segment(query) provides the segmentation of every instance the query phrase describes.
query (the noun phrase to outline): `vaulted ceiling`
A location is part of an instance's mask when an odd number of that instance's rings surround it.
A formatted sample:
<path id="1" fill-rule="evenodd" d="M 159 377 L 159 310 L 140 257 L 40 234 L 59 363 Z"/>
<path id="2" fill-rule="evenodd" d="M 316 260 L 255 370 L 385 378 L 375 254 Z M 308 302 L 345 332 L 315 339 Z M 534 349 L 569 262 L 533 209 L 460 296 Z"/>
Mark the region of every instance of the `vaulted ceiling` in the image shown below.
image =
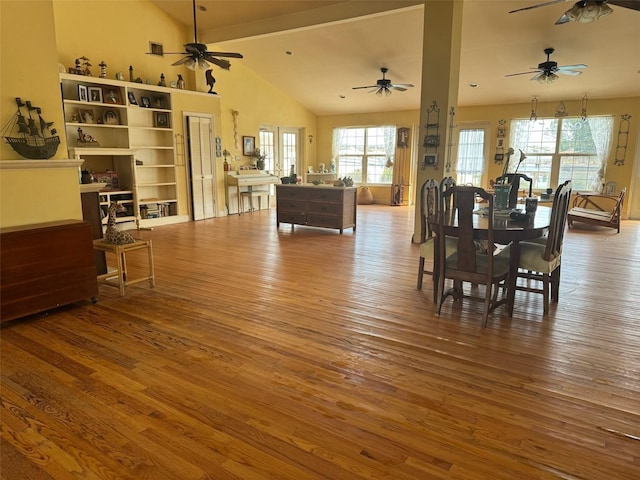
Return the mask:
<path id="1" fill-rule="evenodd" d="M 284 91 L 318 115 L 419 109 L 422 73 L 438 75 L 429 65 L 422 65 L 422 41 L 423 11 L 422 2 L 353 0 L 331 1 L 294 1 L 276 0 L 240 1 L 198 0 L 197 18 L 199 39 L 217 50 L 240 52 L 245 56 L 239 62 Z M 459 95 L 458 106 L 527 103 L 535 96 L 540 101 L 580 100 L 586 94 L 589 99 L 640 96 L 640 12 L 612 5 L 613 14 L 589 24 L 553 24 L 571 6 L 571 2 L 510 14 L 510 10 L 544 2 L 535 0 L 464 0 Z M 551 58 L 560 65 L 583 63 L 588 66 L 579 77 L 562 76 L 554 83 L 548 85 L 529 80 L 534 75 L 504 76 L 508 74 L 530 71 L 547 58 L 542 51 L 549 46 L 556 49 Z M 415 88 L 380 97 L 366 90 L 352 90 L 354 86 L 373 85 L 381 76 L 380 67 L 388 67 L 387 77 L 395 83 L 413 83 Z M 156 5 L 185 25 L 193 26 L 192 0 L 153 0 Z M 224 81 L 224 71 L 217 75 L 219 82 Z"/>

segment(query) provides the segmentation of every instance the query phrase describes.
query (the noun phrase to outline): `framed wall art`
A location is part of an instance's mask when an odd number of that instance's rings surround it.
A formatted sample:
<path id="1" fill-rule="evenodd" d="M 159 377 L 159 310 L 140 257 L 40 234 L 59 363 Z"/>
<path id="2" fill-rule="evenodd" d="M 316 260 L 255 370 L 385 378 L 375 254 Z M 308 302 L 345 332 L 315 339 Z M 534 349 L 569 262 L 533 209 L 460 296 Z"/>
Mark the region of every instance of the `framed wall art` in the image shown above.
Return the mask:
<path id="1" fill-rule="evenodd" d="M 255 150 L 255 137 L 251 136 L 244 136 L 242 137 L 243 141 L 243 155 L 247 156 L 251 156 L 254 154 Z"/>

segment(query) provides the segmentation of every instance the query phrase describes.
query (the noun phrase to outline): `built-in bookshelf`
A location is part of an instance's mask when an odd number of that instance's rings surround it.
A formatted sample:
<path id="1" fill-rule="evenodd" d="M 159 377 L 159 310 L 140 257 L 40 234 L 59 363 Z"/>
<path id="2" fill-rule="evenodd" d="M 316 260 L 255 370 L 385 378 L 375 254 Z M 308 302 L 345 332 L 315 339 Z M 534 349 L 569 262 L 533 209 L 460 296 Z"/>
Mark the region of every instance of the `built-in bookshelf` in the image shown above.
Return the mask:
<path id="1" fill-rule="evenodd" d="M 101 174 L 105 180 L 112 174 L 116 181 L 101 192 L 101 201 L 110 201 L 112 197 L 124 202 L 129 214 L 122 214 L 116 219 L 120 223 L 134 221 L 136 227 L 173 222 L 177 218 L 178 206 L 174 136 L 172 124 L 172 93 L 170 88 L 65 73 L 60 75 L 65 121 L 65 130 L 70 157 L 84 160 L 83 168 L 92 172 L 97 182 Z"/>

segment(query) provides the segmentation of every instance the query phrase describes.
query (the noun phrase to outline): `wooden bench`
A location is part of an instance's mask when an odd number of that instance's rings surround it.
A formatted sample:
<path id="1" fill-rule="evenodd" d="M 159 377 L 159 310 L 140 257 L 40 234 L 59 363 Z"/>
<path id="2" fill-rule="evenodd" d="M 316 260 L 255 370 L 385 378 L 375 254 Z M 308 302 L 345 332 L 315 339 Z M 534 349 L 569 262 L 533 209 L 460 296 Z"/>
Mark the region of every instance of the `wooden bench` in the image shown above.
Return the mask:
<path id="1" fill-rule="evenodd" d="M 617 229 L 618 234 L 620 231 L 620 226 L 621 212 L 626 191 L 625 187 L 618 196 L 613 195 L 578 193 L 574 199 L 572 207 L 568 213 L 568 224 L 570 229 L 573 225 L 574 221 L 598 226 L 602 226 Z"/>

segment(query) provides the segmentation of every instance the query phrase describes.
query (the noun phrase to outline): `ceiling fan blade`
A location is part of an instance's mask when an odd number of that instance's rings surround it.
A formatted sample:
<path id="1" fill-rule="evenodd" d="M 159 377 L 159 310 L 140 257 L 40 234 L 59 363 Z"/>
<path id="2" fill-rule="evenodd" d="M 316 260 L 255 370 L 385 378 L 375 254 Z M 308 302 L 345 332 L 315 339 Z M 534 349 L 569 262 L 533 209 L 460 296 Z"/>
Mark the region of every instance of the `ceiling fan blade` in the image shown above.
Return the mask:
<path id="1" fill-rule="evenodd" d="M 408 89 L 398 85 L 389 85 L 389 88 L 399 91 L 405 91 Z"/>
<path id="2" fill-rule="evenodd" d="M 512 13 L 529 10 L 538 8 L 564 2 L 569 1 L 567 0 L 552 0 L 547 2 L 539 4 L 521 8 L 510 11 L 507 13 Z"/>
<path id="3" fill-rule="evenodd" d="M 239 53 L 229 52 L 207 52 L 207 55 L 211 55 L 215 57 L 220 57 L 239 58 L 243 58 L 243 55 Z"/>
<path id="4" fill-rule="evenodd" d="M 559 69 L 555 72 L 553 73 L 571 76 L 577 76 L 582 74 L 582 72 L 577 70 L 563 70 Z"/>
<path id="5" fill-rule="evenodd" d="M 412 88 L 415 86 L 412 84 L 391 84 L 390 87 L 402 87 L 406 89 L 407 88 Z"/>
<path id="6" fill-rule="evenodd" d="M 558 72 L 559 71 L 566 70 L 572 70 L 583 69 L 587 68 L 587 65 L 583 64 L 575 64 L 573 65 L 566 65 L 557 67 Z"/>
<path id="7" fill-rule="evenodd" d="M 529 80 L 534 81 L 538 81 L 539 79 L 544 77 L 548 75 L 545 74 L 545 72 L 538 72 L 537 75 L 535 75 Z"/>
<path id="8" fill-rule="evenodd" d="M 176 66 L 181 65 L 187 62 L 193 58 L 189 56 L 187 56 L 173 63 L 172 66 Z"/>
<path id="9" fill-rule="evenodd" d="M 638 11 L 640 11 L 640 3 L 636 0 L 609 0 L 607 3 L 611 5 L 614 5 Z"/>
<path id="10" fill-rule="evenodd" d="M 504 76 L 506 77 L 517 76 L 521 75 L 525 75 L 537 73 L 543 73 L 538 70 L 534 70 L 534 71 L 525 72 L 510 74 Z"/>
<path id="11" fill-rule="evenodd" d="M 212 56 L 211 53 L 206 53 L 204 56 L 204 60 L 205 60 L 214 64 L 225 70 L 229 70 L 231 65 L 227 60 L 217 58 Z"/>
<path id="12" fill-rule="evenodd" d="M 352 87 L 352 89 L 359 89 L 376 88 L 377 90 L 378 86 L 377 85 L 374 85 L 370 86 L 366 86 L 356 87 Z"/>

